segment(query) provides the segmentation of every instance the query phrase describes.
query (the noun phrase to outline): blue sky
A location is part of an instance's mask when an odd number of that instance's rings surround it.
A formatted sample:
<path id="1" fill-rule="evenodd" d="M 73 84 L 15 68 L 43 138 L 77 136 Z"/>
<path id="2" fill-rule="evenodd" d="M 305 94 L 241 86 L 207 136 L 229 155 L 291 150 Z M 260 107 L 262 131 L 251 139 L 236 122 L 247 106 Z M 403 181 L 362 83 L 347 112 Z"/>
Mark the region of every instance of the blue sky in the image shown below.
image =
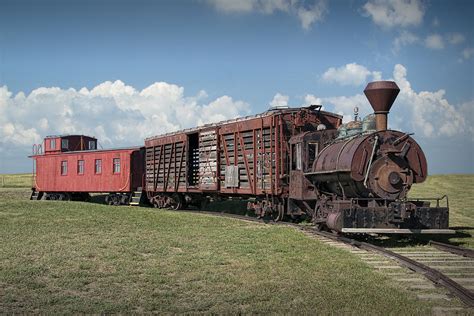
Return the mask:
<path id="1" fill-rule="evenodd" d="M 473 88 L 474 62 L 473 21 L 474 1 L 371 0 L 361 1 L 212 0 L 206 1 L 0 1 L 0 172 L 29 171 L 31 163 L 24 157 L 30 153 L 31 145 L 47 134 L 76 133 L 94 134 L 107 147 L 141 144 L 143 137 L 221 119 L 262 112 L 274 104 L 297 106 L 315 102 L 322 103 L 326 109 L 350 116 L 353 106 L 359 106 L 363 115 L 370 113 L 370 107 L 361 94 L 367 82 L 376 79 L 397 79 L 402 91 L 389 117 L 389 127 L 412 131 L 427 155 L 430 171 L 434 173 L 474 172 Z"/>

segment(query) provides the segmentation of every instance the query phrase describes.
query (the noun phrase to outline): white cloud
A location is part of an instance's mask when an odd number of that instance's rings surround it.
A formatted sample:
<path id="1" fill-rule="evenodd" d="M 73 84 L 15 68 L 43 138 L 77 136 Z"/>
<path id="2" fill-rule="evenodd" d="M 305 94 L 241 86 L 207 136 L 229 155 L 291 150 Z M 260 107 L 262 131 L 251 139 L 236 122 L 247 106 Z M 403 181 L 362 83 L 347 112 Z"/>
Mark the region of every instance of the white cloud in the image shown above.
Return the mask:
<path id="1" fill-rule="evenodd" d="M 400 34 L 400 35 L 393 40 L 393 45 L 392 52 L 396 54 L 400 51 L 402 47 L 413 44 L 418 42 L 419 40 L 418 36 L 410 32 L 403 30 Z"/>
<path id="2" fill-rule="evenodd" d="M 327 10 L 326 5 L 327 4 L 323 1 L 316 2 L 308 8 L 301 6 L 297 7 L 297 14 L 304 29 L 309 29 L 313 23 L 317 22 L 322 20 Z"/>
<path id="3" fill-rule="evenodd" d="M 394 66 L 393 79 L 388 79 L 395 81 L 401 90 L 391 110 L 389 117 L 389 128 L 407 131 L 413 131 L 417 134 L 430 138 L 441 137 L 466 136 L 474 140 L 474 99 L 461 105 L 453 105 L 447 100 L 445 90 L 431 91 L 416 91 L 412 88 L 407 76 L 407 70 L 401 63 Z M 343 121 L 346 122 L 353 118 L 354 107 L 359 107 L 360 117 L 374 112 L 364 94 L 357 94 L 350 96 L 342 96 L 322 97 L 321 101 L 329 111 L 343 115 Z M 474 49 L 472 53 L 474 56 Z"/>
<path id="4" fill-rule="evenodd" d="M 208 0 L 208 3 L 213 6 L 218 10 L 225 13 L 250 13 L 255 12 L 263 14 L 272 14 L 278 11 L 286 13 L 295 16 L 299 19 L 301 24 L 304 29 L 310 29 L 311 25 L 322 20 L 327 11 L 326 0 L 317 0 L 310 5 L 305 4 L 305 1 L 299 0 L 240 0 L 236 1 L 232 0 Z"/>
<path id="5" fill-rule="evenodd" d="M 290 96 L 279 94 L 281 93 L 277 93 L 273 98 L 269 105 L 272 107 L 288 107 L 289 97 Z"/>
<path id="6" fill-rule="evenodd" d="M 432 22 L 432 26 L 434 27 L 438 27 L 440 24 L 439 19 L 436 17 L 435 17 Z"/>
<path id="7" fill-rule="evenodd" d="M 362 7 L 366 15 L 371 17 L 374 23 L 383 27 L 389 28 L 397 26 L 407 27 L 408 26 L 414 26 L 418 25 L 422 22 L 425 11 L 425 8 L 420 0 L 370 0 Z"/>
<path id="8" fill-rule="evenodd" d="M 336 83 L 342 85 L 351 85 L 358 86 L 366 83 L 369 76 L 373 76 L 373 80 L 381 80 L 381 72 L 374 72 L 370 71 L 365 67 L 356 63 L 351 63 L 345 65 L 338 68 L 332 67 L 326 70 L 326 71 L 322 76 L 322 80 L 326 82 L 332 83 Z"/>
<path id="9" fill-rule="evenodd" d="M 417 132 L 421 132 L 425 136 L 429 137 L 442 136 L 453 136 L 466 133 L 472 137 L 474 136 L 471 126 L 474 124 L 473 117 L 468 115 L 466 108 L 453 106 L 445 97 L 445 90 L 431 91 L 423 91 L 417 92 L 413 90 L 410 83 L 407 79 L 407 70 L 403 65 L 397 64 L 394 69 L 393 75 L 395 80 L 401 89 L 397 102 L 400 112 L 408 114 L 407 117 L 411 118 L 410 127 Z"/>
<path id="10" fill-rule="evenodd" d="M 314 105 L 322 105 L 323 102 L 322 99 L 315 96 L 311 94 L 307 94 L 304 98 L 304 103 L 301 105 L 305 107 L 307 106 Z M 324 108 L 323 106 L 322 109 Z"/>
<path id="11" fill-rule="evenodd" d="M 447 40 L 448 40 L 450 44 L 456 45 L 464 42 L 465 40 L 465 36 L 459 33 L 452 33 L 447 36 Z"/>
<path id="12" fill-rule="evenodd" d="M 444 48 L 445 47 L 443 38 L 441 35 L 437 34 L 431 34 L 425 38 L 425 46 L 428 48 L 435 50 L 439 50 Z"/>
<path id="13" fill-rule="evenodd" d="M 163 82 L 157 82 L 140 91 L 118 80 L 114 82 L 103 82 L 89 91 L 86 87 L 81 89 L 41 88 L 35 89 L 28 96 L 21 92 L 14 96 L 6 86 L 0 87 L 0 151 L 17 151 L 26 155 L 30 146 L 34 143 L 40 143 L 44 136 L 53 134 L 77 133 L 97 136 L 104 147 L 143 144 L 143 138 L 180 129 L 237 117 L 251 113 L 249 105 L 242 101 L 237 101 L 225 95 L 206 103 L 207 94 L 202 90 L 195 96 L 185 96 L 183 87 Z"/>
<path id="14" fill-rule="evenodd" d="M 331 111 L 343 116 L 343 122 L 347 122 L 353 119 L 354 108 L 358 107 L 360 115 L 365 115 L 369 114 L 373 111 L 365 95 L 361 94 L 356 95 L 347 97 L 345 96 L 338 96 L 332 97 L 322 98 L 323 103 L 328 105 L 332 105 Z"/>
<path id="15" fill-rule="evenodd" d="M 464 60 L 468 60 L 474 56 L 474 48 L 470 47 L 469 48 L 465 48 L 461 53 L 461 55 Z"/>

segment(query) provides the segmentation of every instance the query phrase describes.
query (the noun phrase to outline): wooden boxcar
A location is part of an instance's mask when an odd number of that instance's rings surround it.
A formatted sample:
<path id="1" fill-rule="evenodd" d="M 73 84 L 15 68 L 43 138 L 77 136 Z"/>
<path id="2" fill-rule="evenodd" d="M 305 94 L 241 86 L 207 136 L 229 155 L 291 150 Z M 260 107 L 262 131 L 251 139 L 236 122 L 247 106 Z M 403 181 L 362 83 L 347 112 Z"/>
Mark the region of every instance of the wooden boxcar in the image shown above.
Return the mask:
<path id="1" fill-rule="evenodd" d="M 34 160 L 34 176 L 33 195 L 36 200 L 45 194 L 45 199 L 68 199 L 72 198 L 79 199 L 86 197 L 88 193 L 108 193 L 112 195 L 108 199 L 111 204 L 121 204 L 131 198 L 131 192 L 140 191 L 144 177 L 144 147 L 137 147 L 103 150 L 97 150 L 97 142 L 95 138 L 79 135 L 69 135 L 65 136 L 50 136 L 45 139 L 43 144 L 44 152 L 38 152 L 32 156 Z"/>
<path id="2" fill-rule="evenodd" d="M 290 154 L 289 139 L 294 135 L 307 131 L 315 131 L 319 129 L 336 130 L 340 125 L 343 118 L 339 115 L 323 111 L 318 105 L 312 107 L 276 109 L 258 115 L 225 121 L 145 139 L 146 155 L 146 190 L 150 201 L 157 207 L 179 207 L 187 203 L 192 203 L 206 195 L 223 195 L 265 197 L 281 199 L 288 194 Z"/>

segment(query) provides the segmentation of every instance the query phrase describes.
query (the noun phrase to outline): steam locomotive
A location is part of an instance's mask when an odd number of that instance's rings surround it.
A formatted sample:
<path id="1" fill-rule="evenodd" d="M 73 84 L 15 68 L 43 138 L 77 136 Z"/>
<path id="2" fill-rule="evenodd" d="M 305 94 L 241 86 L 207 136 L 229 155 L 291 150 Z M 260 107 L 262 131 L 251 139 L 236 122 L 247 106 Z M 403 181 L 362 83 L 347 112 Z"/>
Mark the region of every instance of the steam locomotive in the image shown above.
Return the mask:
<path id="1" fill-rule="evenodd" d="M 308 217 L 318 228 L 344 233 L 454 233 L 449 228 L 449 211 L 447 199 L 407 199 L 411 184 L 423 182 L 427 175 L 427 164 L 423 151 L 410 134 L 387 129 L 387 115 L 400 90 L 394 81 L 379 81 L 369 83 L 364 91 L 375 112 L 362 120 L 356 119 L 343 125 L 341 115 L 323 111 L 319 105 L 297 108 L 274 108 L 261 114 L 216 123 L 147 138 L 143 147 L 106 150 L 98 150 L 96 138 L 79 135 L 67 135 L 47 137 L 42 145 L 36 147 L 32 157 L 35 162 L 32 199 L 87 199 L 90 193 L 106 193 L 108 204 L 143 205 L 145 201 L 158 208 L 178 209 L 200 204 L 211 198 L 236 198 L 248 200 L 247 208 L 259 217 L 270 216 L 276 221 L 286 218 Z M 72 171 L 66 169 L 72 164 Z"/>

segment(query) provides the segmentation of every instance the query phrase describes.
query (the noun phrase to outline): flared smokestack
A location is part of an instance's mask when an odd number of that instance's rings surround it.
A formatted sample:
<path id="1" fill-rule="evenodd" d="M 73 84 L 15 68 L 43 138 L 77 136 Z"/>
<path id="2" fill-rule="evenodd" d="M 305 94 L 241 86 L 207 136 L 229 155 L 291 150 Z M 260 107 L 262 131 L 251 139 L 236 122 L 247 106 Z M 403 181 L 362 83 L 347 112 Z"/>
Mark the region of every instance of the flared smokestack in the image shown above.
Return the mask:
<path id="1" fill-rule="evenodd" d="M 377 81 L 373 82 L 370 82 L 365 89 L 364 92 L 371 105 L 374 110 L 376 122 L 376 130 L 379 131 L 387 130 L 387 115 L 400 90 L 396 83 L 392 81 Z"/>

